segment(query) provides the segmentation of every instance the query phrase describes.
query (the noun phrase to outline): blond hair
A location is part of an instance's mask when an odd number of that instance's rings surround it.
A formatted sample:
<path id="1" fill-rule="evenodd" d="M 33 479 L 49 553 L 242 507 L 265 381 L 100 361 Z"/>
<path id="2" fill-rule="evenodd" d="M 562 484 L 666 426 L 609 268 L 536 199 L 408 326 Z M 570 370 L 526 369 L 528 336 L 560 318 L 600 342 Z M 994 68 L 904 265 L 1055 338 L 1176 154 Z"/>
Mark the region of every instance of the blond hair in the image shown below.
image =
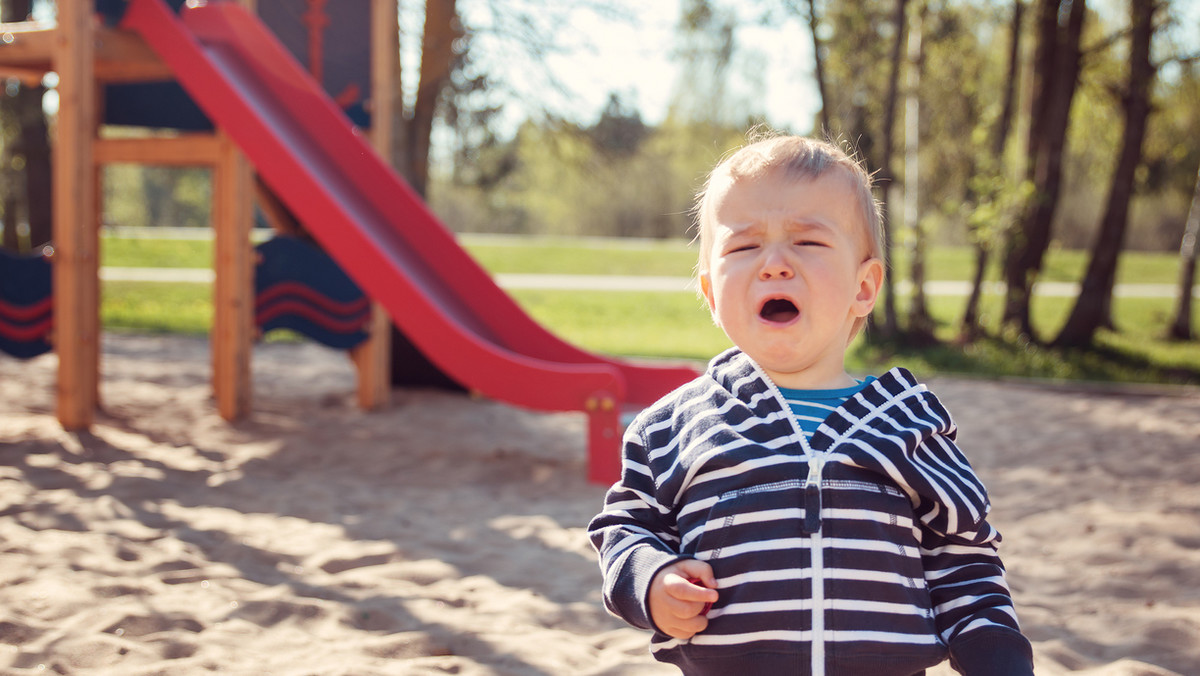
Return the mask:
<path id="1" fill-rule="evenodd" d="M 873 179 L 863 166 L 851 155 L 832 143 L 799 136 L 774 135 L 755 140 L 737 150 L 716 165 L 696 197 L 693 213 L 699 248 L 698 273 L 707 272 L 712 243 L 710 223 L 712 216 L 712 189 L 717 182 L 726 178 L 732 181 L 759 178 L 777 170 L 782 171 L 785 177 L 795 180 L 816 180 L 831 170 L 842 169 L 852 184 L 858 200 L 863 223 L 867 258 L 875 257 L 883 260 L 881 209 L 872 192 Z"/>

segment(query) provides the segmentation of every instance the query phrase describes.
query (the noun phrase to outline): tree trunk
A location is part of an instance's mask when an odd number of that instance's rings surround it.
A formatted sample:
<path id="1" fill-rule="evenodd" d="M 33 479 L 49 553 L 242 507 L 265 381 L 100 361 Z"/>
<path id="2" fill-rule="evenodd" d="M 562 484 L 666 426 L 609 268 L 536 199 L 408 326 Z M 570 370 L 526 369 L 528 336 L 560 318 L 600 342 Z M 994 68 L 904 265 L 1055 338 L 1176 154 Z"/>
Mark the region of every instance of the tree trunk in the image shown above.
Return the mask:
<path id="1" fill-rule="evenodd" d="M 920 103 L 919 92 L 923 56 L 922 37 L 924 5 L 920 2 L 908 30 L 906 59 L 908 63 L 905 98 L 905 164 L 904 187 L 904 223 L 914 234 L 910 273 L 913 289 L 907 333 L 907 339 L 915 344 L 926 345 L 936 342 L 934 335 L 934 322 L 929 312 L 924 288 L 926 276 L 925 272 L 926 232 L 920 221 L 919 192 Z"/>
<path id="2" fill-rule="evenodd" d="M 1016 327 L 1027 336 L 1034 337 L 1029 311 L 1033 284 L 1041 269 L 1045 253 L 1050 243 L 1051 228 L 1061 189 L 1062 171 L 1071 107 L 1077 86 L 1081 62 L 1080 43 L 1086 10 L 1085 0 L 1069 0 L 1070 10 L 1065 29 L 1058 22 L 1059 0 L 1038 0 L 1039 45 L 1034 65 L 1035 82 L 1031 113 L 1027 163 L 1027 171 L 1035 190 L 1020 229 L 1010 236 L 1005 265 L 1006 297 L 1003 324 Z"/>
<path id="3" fill-rule="evenodd" d="M 1191 319 L 1198 247 L 1200 240 L 1200 172 L 1198 172 L 1196 185 L 1189 211 L 1187 222 L 1180 246 L 1181 267 L 1180 272 L 1180 284 L 1175 317 L 1169 332 L 1169 338 L 1180 340 L 1192 340 L 1194 336 Z"/>
<path id="4" fill-rule="evenodd" d="M 463 35 L 454 0 L 426 0 L 426 12 L 416 99 L 409 115 L 398 113 L 397 156 L 398 170 L 422 199 L 427 197 L 432 128 L 439 101 L 447 85 L 454 63 L 454 42 Z M 391 383 L 397 385 L 451 389 L 462 389 L 460 385 L 448 377 L 422 354 L 406 335 L 393 326 L 391 341 Z M 396 78 L 397 101 L 403 101 L 401 83 L 404 73 L 398 69 L 400 76 Z"/>
<path id="5" fill-rule="evenodd" d="M 427 0 L 419 80 L 416 99 L 409 124 L 406 147 L 408 151 L 406 176 L 417 193 L 424 198 L 427 193 L 432 128 L 438 104 L 450 76 L 454 61 L 454 42 L 464 35 L 456 11 L 456 0 Z"/>
<path id="6" fill-rule="evenodd" d="M 893 241 L 890 196 L 894 183 L 895 172 L 891 169 L 894 144 L 895 111 L 897 102 L 901 55 L 905 34 L 907 0 L 896 0 L 894 16 L 894 37 L 890 58 L 891 69 L 885 103 L 883 126 L 883 146 L 878 158 L 879 176 L 882 196 L 881 203 L 884 256 L 887 261 L 892 261 Z M 890 275 L 885 275 L 883 285 L 883 300 L 884 322 L 880 332 L 887 338 L 894 338 L 899 332 L 895 300 L 895 286 Z"/>
<path id="7" fill-rule="evenodd" d="M 991 153 L 993 166 L 1001 172 L 1004 165 L 1004 150 L 1007 144 L 1016 100 L 1016 85 L 1020 63 L 1020 43 L 1024 10 L 1023 0 L 1014 0 L 1010 23 L 1010 45 L 1001 112 L 993 131 Z M 959 339 L 966 342 L 972 341 L 982 334 L 978 309 L 987 267 L 990 257 L 989 243 L 978 237 L 975 243 L 975 266 L 971 290 L 961 323 Z"/>
<path id="8" fill-rule="evenodd" d="M 809 25 L 814 52 L 815 77 L 821 104 L 820 112 L 821 120 L 821 132 L 831 138 L 833 133 L 827 101 L 822 50 L 822 44 L 818 34 L 819 23 L 816 6 L 816 0 L 809 0 Z"/>
<path id="9" fill-rule="evenodd" d="M 1153 18 L 1159 0 L 1131 0 L 1132 25 L 1129 73 L 1129 84 L 1123 101 L 1125 128 L 1119 161 L 1112 178 L 1108 201 L 1081 290 L 1066 324 L 1053 343 L 1058 346 L 1079 347 L 1091 344 L 1098 329 L 1106 323 L 1116 277 L 1117 264 L 1127 229 L 1129 207 L 1135 184 L 1135 174 L 1142 161 L 1142 147 L 1150 111 L 1151 88 L 1155 75 L 1155 66 L 1150 62 L 1151 46 L 1154 31 Z"/>
<path id="10" fill-rule="evenodd" d="M 979 338 L 984 332 L 979 320 L 979 308 L 986 271 L 990 256 L 990 251 L 985 242 L 980 241 L 975 244 L 974 251 L 974 268 L 971 289 L 961 323 L 958 342 L 963 343 L 969 343 Z"/>

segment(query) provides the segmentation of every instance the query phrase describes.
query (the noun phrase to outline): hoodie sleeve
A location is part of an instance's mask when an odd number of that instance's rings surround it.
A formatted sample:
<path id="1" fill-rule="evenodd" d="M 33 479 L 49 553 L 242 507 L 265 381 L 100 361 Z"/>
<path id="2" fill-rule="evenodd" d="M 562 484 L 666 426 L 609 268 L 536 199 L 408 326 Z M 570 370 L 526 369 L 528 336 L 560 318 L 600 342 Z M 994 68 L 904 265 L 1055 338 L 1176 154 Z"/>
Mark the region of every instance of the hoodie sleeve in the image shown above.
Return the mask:
<path id="1" fill-rule="evenodd" d="M 967 676 L 1033 676 L 1031 645 L 1021 633 L 1002 564 L 996 549 L 1000 534 L 984 524 L 983 530 L 955 535 L 941 534 L 925 529 L 922 538 L 922 557 L 937 629 L 942 639 L 949 647 L 953 667 Z"/>
<path id="2" fill-rule="evenodd" d="M 862 462 L 890 475 L 909 496 L 921 531 L 921 553 L 937 629 L 942 640 L 949 646 L 954 667 L 967 676 L 1021 676 L 1033 674 L 1030 643 L 1021 634 L 1003 566 L 997 550 L 1001 535 L 987 520 L 991 505 L 985 487 L 956 443 L 957 427 L 938 399 L 906 371 L 897 370 L 898 377 L 880 384 L 876 392 L 892 396 L 862 433 L 873 437 Z"/>
<path id="3" fill-rule="evenodd" d="M 975 507 L 981 511 L 961 510 L 957 517 L 943 518 L 934 515 L 953 511 L 944 503 L 926 498 L 917 508 L 922 524 L 921 551 L 938 633 L 950 649 L 952 666 L 967 676 L 1033 676 L 1031 646 L 1020 631 L 1004 568 L 997 549 L 1002 536 L 985 520 L 990 507 L 985 489 L 953 442 L 951 436 L 934 436 L 926 441 L 929 458 L 954 459 L 955 471 L 983 500 Z M 955 530 L 945 530 L 947 524 L 954 524 Z"/>
<path id="4" fill-rule="evenodd" d="M 603 581 L 603 599 L 609 611 L 634 626 L 645 629 L 655 629 L 647 605 L 649 587 L 655 575 L 664 567 L 682 558 L 677 552 L 679 539 L 669 508 L 659 502 L 644 439 L 631 427 L 624 438 L 622 478 L 607 492 L 603 511 L 592 520 L 587 532 L 599 555 Z"/>

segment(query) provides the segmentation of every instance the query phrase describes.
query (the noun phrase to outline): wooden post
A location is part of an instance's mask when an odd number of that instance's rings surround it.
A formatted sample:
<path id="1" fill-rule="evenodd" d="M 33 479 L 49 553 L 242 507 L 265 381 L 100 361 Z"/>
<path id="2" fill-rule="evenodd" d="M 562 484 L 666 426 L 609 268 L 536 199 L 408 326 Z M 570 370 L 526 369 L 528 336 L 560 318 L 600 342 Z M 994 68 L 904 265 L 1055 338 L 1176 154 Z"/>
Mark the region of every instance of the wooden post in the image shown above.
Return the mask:
<path id="1" fill-rule="evenodd" d="M 59 109 L 52 155 L 53 234 L 55 245 L 53 273 L 54 291 L 54 345 L 59 359 L 57 389 L 57 417 L 65 429 L 87 429 L 93 421 L 99 402 L 99 247 L 98 170 L 93 162 L 92 147 L 96 131 L 96 84 L 94 76 L 94 28 L 91 2 L 65 2 L 58 6 L 58 26 L 54 41 L 54 64 L 59 76 Z"/>
<path id="2" fill-rule="evenodd" d="M 372 97 L 370 108 L 372 124 L 371 135 L 373 145 L 383 158 L 390 163 L 393 140 L 391 121 L 395 112 L 393 93 L 399 47 L 398 41 L 397 4 L 394 0 L 373 0 L 371 10 L 371 85 Z M 373 302 L 368 340 L 354 350 L 352 355 L 358 372 L 358 400 L 361 408 L 371 410 L 387 406 L 390 391 L 391 319 L 381 305 Z"/>
<path id="3" fill-rule="evenodd" d="M 251 401 L 251 383 L 250 360 L 254 338 L 254 265 L 250 234 L 253 221 L 253 177 L 251 165 L 232 140 L 224 132 L 218 132 L 219 158 L 213 173 L 213 212 L 215 273 L 213 330 L 211 337 L 213 368 L 213 387 L 219 413 L 226 420 L 237 420 L 249 412 Z"/>

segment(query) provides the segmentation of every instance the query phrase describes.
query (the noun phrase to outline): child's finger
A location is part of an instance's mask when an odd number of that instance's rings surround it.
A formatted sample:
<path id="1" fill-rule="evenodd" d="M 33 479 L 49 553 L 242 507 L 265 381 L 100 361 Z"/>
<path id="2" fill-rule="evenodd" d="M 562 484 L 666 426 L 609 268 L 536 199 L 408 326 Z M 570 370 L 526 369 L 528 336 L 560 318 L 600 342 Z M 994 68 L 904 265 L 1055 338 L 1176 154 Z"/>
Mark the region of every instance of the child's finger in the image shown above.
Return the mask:
<path id="1" fill-rule="evenodd" d="M 705 587 L 699 578 L 690 578 L 673 573 L 667 577 L 665 587 L 668 595 L 678 600 L 703 603 L 715 602 L 717 594 L 715 590 Z"/>
<path id="2" fill-rule="evenodd" d="M 717 585 L 713 571 L 711 567 L 707 562 L 695 559 L 688 559 L 679 562 L 678 567 L 678 571 L 683 577 L 699 580 L 699 584 L 710 589 L 715 589 Z"/>
<path id="3" fill-rule="evenodd" d="M 708 624 L 708 619 L 701 615 L 697 615 L 689 618 L 683 618 L 675 620 L 667 633 L 677 638 L 687 639 L 707 628 Z"/>

